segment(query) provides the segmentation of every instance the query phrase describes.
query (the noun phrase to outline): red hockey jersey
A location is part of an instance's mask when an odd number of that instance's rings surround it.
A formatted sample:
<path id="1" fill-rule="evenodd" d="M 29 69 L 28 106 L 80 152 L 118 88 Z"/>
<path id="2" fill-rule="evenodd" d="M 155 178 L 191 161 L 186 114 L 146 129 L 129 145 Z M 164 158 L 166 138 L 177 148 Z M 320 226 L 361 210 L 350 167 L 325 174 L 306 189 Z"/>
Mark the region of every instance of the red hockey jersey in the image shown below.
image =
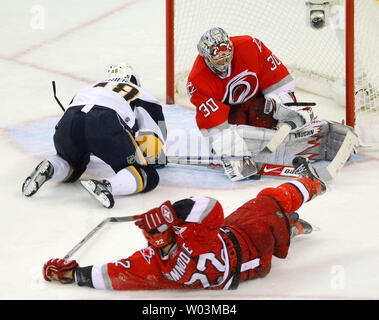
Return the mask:
<path id="1" fill-rule="evenodd" d="M 249 201 L 235 211 L 225 219 L 222 207 L 217 200 L 207 197 L 196 197 L 190 198 L 194 203 L 192 209 L 182 223 L 174 227 L 176 243 L 166 256 L 161 251 L 153 246 L 149 246 L 138 251 L 129 257 L 116 262 L 92 267 L 91 274 L 91 286 L 98 289 L 129 290 L 168 289 L 232 289 L 236 284 L 233 280 L 245 280 L 264 276 L 270 271 L 272 255 L 282 258 L 286 257 L 290 243 L 290 227 L 292 223 L 285 213 L 293 212 L 310 199 L 315 187 L 313 181 L 307 178 L 303 178 L 293 182 L 283 184 L 276 188 L 267 188 L 261 191 L 256 198 Z"/>
<path id="2" fill-rule="evenodd" d="M 295 87 L 295 82 L 282 62 L 259 40 L 250 36 L 236 36 L 230 38 L 233 43 L 234 49 L 234 53 L 228 75 L 222 79 L 212 72 L 207 66 L 203 58 L 199 54 L 188 77 L 187 89 L 191 102 L 196 108 L 196 121 L 199 128 L 205 134 L 211 129 L 220 126 L 221 130 L 228 122 L 228 116 L 231 108 L 239 106 L 259 96 L 266 95 L 272 92 L 278 93 L 282 89 L 286 92 L 294 91 Z"/>

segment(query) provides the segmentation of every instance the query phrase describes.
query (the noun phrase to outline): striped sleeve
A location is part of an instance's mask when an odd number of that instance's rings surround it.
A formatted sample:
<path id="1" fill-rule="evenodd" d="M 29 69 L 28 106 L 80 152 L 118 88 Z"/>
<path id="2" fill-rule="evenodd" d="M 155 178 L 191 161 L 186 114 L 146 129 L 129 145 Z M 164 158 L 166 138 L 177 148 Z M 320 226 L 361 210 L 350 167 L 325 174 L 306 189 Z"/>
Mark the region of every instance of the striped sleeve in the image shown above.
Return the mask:
<path id="1" fill-rule="evenodd" d="M 193 197 L 181 200 L 174 203 L 173 206 L 179 218 L 186 222 L 198 223 L 198 224 L 202 223 L 205 218 L 212 213 L 216 209 L 217 211 L 218 207 L 217 204 L 219 204 L 217 200 L 209 197 Z"/>
<path id="2" fill-rule="evenodd" d="M 286 213 L 290 213 L 295 211 L 301 207 L 304 203 L 309 201 L 312 199 L 312 195 L 314 191 L 314 184 L 312 180 L 308 178 L 301 178 L 296 180 L 295 180 L 282 184 L 275 188 L 266 188 L 261 191 L 257 196 L 269 196 L 275 198 L 280 204 L 283 208 Z"/>

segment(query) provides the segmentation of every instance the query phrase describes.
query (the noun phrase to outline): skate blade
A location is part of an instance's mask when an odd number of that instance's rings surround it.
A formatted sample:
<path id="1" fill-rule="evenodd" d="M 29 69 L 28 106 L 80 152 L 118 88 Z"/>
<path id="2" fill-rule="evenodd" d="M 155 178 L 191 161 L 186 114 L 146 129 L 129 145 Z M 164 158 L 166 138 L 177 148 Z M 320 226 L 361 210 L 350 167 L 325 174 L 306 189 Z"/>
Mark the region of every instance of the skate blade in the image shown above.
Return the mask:
<path id="1" fill-rule="evenodd" d="M 38 189 L 35 181 L 33 181 L 31 177 L 28 177 L 25 181 L 23 185 L 22 190 L 23 195 L 29 197 L 36 193 Z"/>
<path id="2" fill-rule="evenodd" d="M 49 167 L 49 163 L 47 162 L 42 162 L 36 169 L 34 173 L 29 177 L 26 179 L 22 187 L 22 191 L 23 195 L 29 197 L 35 194 L 40 188 L 48 179 L 47 178 L 43 176 L 47 171 Z M 41 180 L 39 181 L 36 180 Z"/>
<path id="3" fill-rule="evenodd" d="M 96 184 L 93 181 L 89 180 L 87 181 L 80 181 L 81 185 L 98 201 L 105 207 L 108 208 L 112 208 L 114 204 L 104 193 L 97 194 L 94 192 L 96 188 Z"/>

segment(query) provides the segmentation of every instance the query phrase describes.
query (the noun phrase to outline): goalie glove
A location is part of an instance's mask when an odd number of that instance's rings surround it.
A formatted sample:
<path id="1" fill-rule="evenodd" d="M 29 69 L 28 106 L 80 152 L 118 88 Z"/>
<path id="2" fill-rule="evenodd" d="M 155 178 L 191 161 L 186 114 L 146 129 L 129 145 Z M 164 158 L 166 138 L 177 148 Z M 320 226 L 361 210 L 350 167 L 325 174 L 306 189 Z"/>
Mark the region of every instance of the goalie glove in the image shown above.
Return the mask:
<path id="1" fill-rule="evenodd" d="M 255 162 L 251 158 L 251 153 L 248 149 L 247 145 L 243 138 L 238 133 L 235 126 L 231 126 L 227 129 L 222 131 L 213 137 L 212 146 L 215 155 L 233 158 L 234 157 L 245 157 L 248 159 L 222 160 L 223 167 L 225 172 L 231 181 L 238 181 L 257 174 L 258 172 Z"/>
<path id="2" fill-rule="evenodd" d="M 278 121 L 277 127 L 280 128 L 284 124 L 288 124 L 292 130 L 298 130 L 311 123 L 314 118 L 314 114 L 311 106 L 300 103 L 294 102 L 289 97 L 289 93 L 283 93 L 279 95 L 275 94 L 270 94 L 265 96 L 266 100 L 264 109 L 264 113 L 267 114 L 272 115 L 272 117 Z"/>

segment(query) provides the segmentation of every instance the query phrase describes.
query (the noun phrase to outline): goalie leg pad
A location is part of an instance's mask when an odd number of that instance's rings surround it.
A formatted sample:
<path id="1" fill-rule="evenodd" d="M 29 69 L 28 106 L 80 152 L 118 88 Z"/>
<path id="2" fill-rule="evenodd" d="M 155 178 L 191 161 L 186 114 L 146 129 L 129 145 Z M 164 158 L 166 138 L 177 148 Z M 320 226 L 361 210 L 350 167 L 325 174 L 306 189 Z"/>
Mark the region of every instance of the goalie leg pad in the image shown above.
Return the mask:
<path id="1" fill-rule="evenodd" d="M 340 148 L 348 132 L 352 132 L 356 136 L 352 128 L 344 125 L 323 120 L 314 122 L 302 130 L 295 133 L 290 133 L 282 143 L 273 153 L 266 152 L 262 151 L 275 133 L 275 130 L 245 126 L 238 126 L 238 132 L 243 138 L 249 150 L 253 155 L 256 163 L 265 163 L 281 165 L 292 166 L 292 159 L 297 156 L 302 156 L 309 159 L 310 161 L 333 160 Z M 354 148 L 350 151 L 353 155 Z"/>
<path id="2" fill-rule="evenodd" d="M 337 123 L 332 123 L 331 121 L 329 124 L 329 132 L 327 138 L 326 148 L 325 153 L 325 160 L 333 160 L 340 149 L 342 144 L 344 141 L 346 136 L 349 131 L 352 132 L 357 138 L 357 135 L 353 129 L 351 127 Z M 355 149 L 358 146 L 354 146 L 354 147 L 351 151 L 351 155 L 354 153 Z"/>

